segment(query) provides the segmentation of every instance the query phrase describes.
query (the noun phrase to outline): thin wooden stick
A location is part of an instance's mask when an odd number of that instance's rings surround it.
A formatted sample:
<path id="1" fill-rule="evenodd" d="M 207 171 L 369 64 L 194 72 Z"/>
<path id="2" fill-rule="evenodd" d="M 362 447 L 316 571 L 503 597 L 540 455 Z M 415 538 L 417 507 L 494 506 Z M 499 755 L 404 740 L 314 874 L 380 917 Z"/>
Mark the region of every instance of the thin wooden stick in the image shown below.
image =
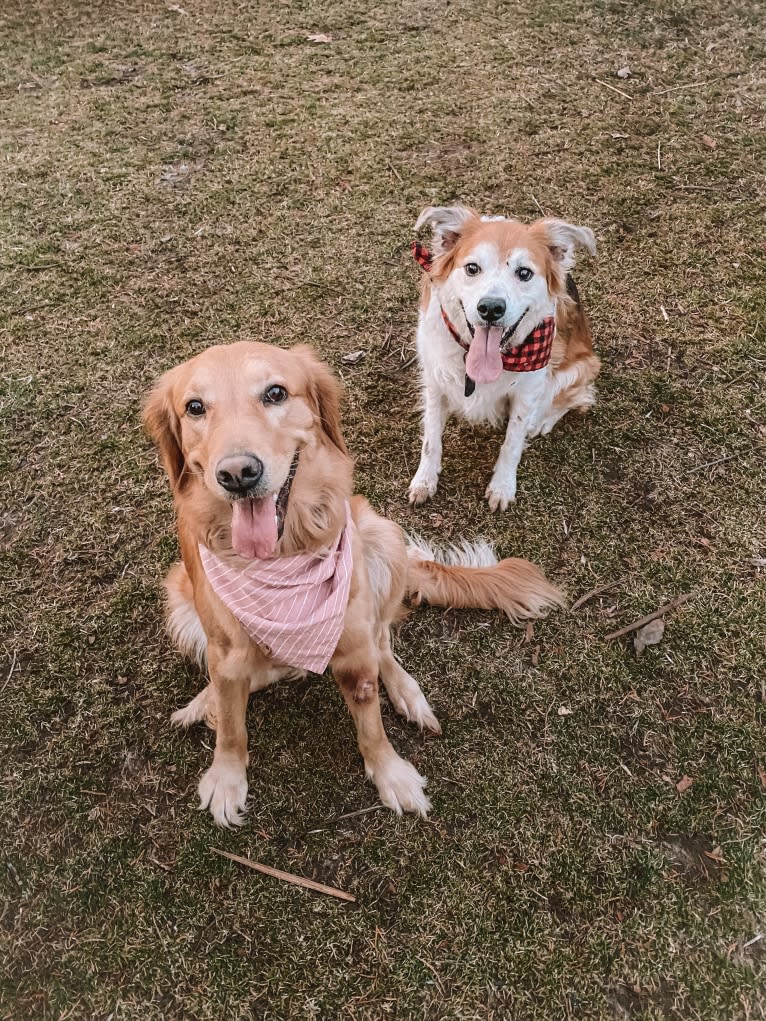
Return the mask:
<path id="1" fill-rule="evenodd" d="M 704 469 L 705 468 L 709 467 L 729 461 L 737 457 L 739 455 L 735 453 L 734 454 L 715 459 L 694 467 L 682 473 L 684 476 Z"/>
<path id="2" fill-rule="evenodd" d="M 711 80 L 702 81 L 694 83 L 689 83 L 656 91 L 653 95 L 661 95 L 676 91 L 687 89 L 691 89 L 704 86 L 709 84 L 713 84 L 721 79 L 716 78 Z"/>
<path id="3" fill-rule="evenodd" d="M 290 873 L 279 870 L 211 846 L 210 850 L 220 855 L 271 877 L 308 889 L 351 902 L 356 902 L 356 897 L 345 892 Z"/>
<path id="4" fill-rule="evenodd" d="M 306 835 L 314 834 L 326 830 L 336 823 L 345 820 L 358 817 L 378 811 L 384 807 L 380 802 L 372 806 L 340 815 L 330 819 L 323 825 L 317 828 L 306 831 Z"/>
<path id="5" fill-rule="evenodd" d="M 627 580 L 629 576 L 625 576 L 621 578 L 587 592 L 576 600 L 576 601 L 570 608 L 570 612 L 574 612 L 591 599 L 618 586 Z"/>
<path id="6" fill-rule="evenodd" d="M 604 640 L 611 640 L 619 638 L 639 628 L 670 611 L 677 608 L 692 598 L 693 593 L 686 593 L 675 598 L 655 611 L 643 617 L 631 624 L 607 635 Z"/>
<path id="7" fill-rule="evenodd" d="M 0 689 L 0 694 L 2 694 L 10 681 L 11 678 L 16 667 L 17 659 L 17 655 L 16 651 L 14 651 L 11 665 L 6 679 L 4 683 Z"/>
<path id="8" fill-rule="evenodd" d="M 399 182 L 403 184 L 403 180 L 401 175 L 394 166 L 390 160 L 388 162 L 388 166 L 391 171 Z"/>
<path id="9" fill-rule="evenodd" d="M 614 86 L 609 83 L 597 78 L 593 79 L 601 85 L 619 94 L 630 101 L 633 101 L 633 96 Z"/>

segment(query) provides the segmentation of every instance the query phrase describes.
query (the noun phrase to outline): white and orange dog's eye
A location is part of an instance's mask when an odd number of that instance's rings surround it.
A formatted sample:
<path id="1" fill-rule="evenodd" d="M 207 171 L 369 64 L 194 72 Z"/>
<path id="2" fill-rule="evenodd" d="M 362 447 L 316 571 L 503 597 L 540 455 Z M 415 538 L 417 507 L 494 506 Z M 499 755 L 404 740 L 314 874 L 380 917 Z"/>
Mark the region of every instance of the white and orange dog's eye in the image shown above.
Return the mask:
<path id="1" fill-rule="evenodd" d="M 473 262 L 465 263 L 464 270 L 468 276 L 474 276 L 478 275 L 481 271 L 481 267 L 477 263 Z"/>

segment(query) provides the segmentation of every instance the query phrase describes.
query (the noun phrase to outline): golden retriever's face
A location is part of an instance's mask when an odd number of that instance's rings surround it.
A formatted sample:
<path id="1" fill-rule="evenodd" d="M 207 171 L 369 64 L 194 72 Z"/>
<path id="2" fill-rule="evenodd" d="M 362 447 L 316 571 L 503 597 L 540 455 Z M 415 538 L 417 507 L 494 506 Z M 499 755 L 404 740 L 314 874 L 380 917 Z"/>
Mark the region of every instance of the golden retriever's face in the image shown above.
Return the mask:
<path id="1" fill-rule="evenodd" d="M 209 497 L 220 507 L 231 507 L 232 546 L 241 556 L 266 558 L 272 554 L 278 539 L 277 500 L 297 452 L 305 448 L 309 458 L 320 443 L 347 454 L 340 429 L 338 385 L 327 368 L 308 347 L 299 346 L 286 351 L 265 344 L 242 342 L 212 347 L 164 375 L 150 394 L 143 413 L 146 427 L 158 445 L 172 486 L 178 498 L 195 478 L 201 480 Z"/>
<path id="2" fill-rule="evenodd" d="M 295 452 L 311 440 L 315 416 L 310 405 L 306 375 L 299 360 L 288 352 L 260 344 L 238 344 L 211 348 L 174 370 L 170 399 L 180 430 L 180 445 L 188 470 L 202 477 L 210 492 L 225 499 L 260 498 L 278 493 L 285 481 Z"/>

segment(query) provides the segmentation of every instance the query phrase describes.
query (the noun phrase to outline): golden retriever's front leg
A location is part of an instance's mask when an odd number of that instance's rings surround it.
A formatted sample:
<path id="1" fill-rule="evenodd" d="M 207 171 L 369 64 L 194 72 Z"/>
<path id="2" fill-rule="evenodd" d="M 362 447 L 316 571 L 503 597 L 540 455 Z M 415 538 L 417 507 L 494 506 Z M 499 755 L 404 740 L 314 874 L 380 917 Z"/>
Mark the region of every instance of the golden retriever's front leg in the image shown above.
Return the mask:
<path id="1" fill-rule="evenodd" d="M 248 790 L 246 772 L 248 760 L 246 721 L 246 711 L 250 687 L 249 678 L 249 658 L 245 650 L 234 647 L 223 649 L 211 643 L 208 648 L 208 658 L 211 680 L 215 695 L 216 713 L 216 743 L 212 765 L 203 776 L 199 785 L 200 809 L 209 809 L 217 825 L 224 827 L 241 825 Z"/>
<path id="2" fill-rule="evenodd" d="M 331 661 L 333 675 L 342 692 L 356 726 L 359 748 L 364 760 L 366 773 L 376 785 L 382 802 L 398 814 L 410 812 L 425 816 L 432 806 L 423 791 L 426 781 L 410 763 L 400 757 L 392 747 L 385 733 L 381 716 L 378 688 L 379 665 L 377 651 L 370 635 L 363 631 L 347 627 Z"/>

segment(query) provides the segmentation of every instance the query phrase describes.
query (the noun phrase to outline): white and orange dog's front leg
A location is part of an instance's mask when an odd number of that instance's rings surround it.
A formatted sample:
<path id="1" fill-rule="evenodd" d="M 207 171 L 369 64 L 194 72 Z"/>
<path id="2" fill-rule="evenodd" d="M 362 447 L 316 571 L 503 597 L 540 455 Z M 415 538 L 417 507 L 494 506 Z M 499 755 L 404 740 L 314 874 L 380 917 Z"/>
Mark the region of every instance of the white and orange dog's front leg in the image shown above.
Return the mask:
<path id="1" fill-rule="evenodd" d="M 442 436 L 448 415 L 447 404 L 441 392 L 426 380 L 424 387 L 423 439 L 420 463 L 408 489 L 409 502 L 416 505 L 422 504 L 436 493 L 441 468 L 442 452 Z"/>
<path id="2" fill-rule="evenodd" d="M 519 381 L 513 393 L 511 410 L 506 430 L 506 435 L 497 460 L 492 477 L 485 494 L 492 511 L 505 510 L 515 499 L 517 487 L 517 470 L 528 436 L 539 432 L 539 421 L 545 410 L 545 401 L 549 384 L 548 370 L 544 369 L 533 373 L 519 374 Z"/>

